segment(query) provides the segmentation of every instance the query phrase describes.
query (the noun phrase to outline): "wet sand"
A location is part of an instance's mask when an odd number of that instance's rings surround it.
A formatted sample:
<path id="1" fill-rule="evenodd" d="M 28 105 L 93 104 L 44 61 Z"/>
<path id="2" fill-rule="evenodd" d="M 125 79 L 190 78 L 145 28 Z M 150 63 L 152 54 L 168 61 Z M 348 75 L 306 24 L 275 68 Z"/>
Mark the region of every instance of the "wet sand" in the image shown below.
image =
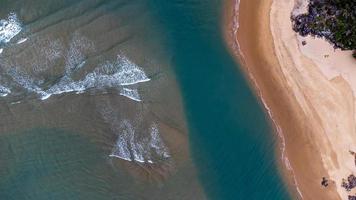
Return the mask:
<path id="1" fill-rule="evenodd" d="M 349 152 L 355 146 L 352 137 L 355 133 L 354 102 L 353 90 L 354 86 L 352 78 L 354 73 L 352 62 L 347 57 L 351 53 L 330 50 L 330 45 L 319 39 L 303 38 L 298 37 L 291 29 L 290 15 L 294 7 L 294 1 L 272 0 L 265 1 L 249 0 L 241 0 L 239 11 L 232 12 L 236 1 L 229 1 L 227 8 L 230 12 L 227 17 L 226 35 L 234 53 L 243 66 L 243 70 L 265 107 L 280 139 L 278 153 L 281 158 L 281 170 L 295 198 L 310 199 L 347 199 L 348 193 L 341 186 L 342 178 L 347 178 L 355 169 L 354 159 Z M 321 184 L 322 177 L 327 177 L 330 181 L 328 187 L 324 188 Z M 303 40 L 307 40 L 307 45 L 301 46 Z M 240 27 L 234 32 L 237 24 Z"/>

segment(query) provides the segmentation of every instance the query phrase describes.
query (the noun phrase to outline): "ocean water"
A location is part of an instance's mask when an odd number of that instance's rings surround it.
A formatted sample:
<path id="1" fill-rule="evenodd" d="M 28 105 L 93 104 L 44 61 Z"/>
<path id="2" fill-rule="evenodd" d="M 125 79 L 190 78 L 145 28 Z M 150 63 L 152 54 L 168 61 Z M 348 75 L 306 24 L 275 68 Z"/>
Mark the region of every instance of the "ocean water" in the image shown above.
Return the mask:
<path id="1" fill-rule="evenodd" d="M 226 48 L 221 32 L 222 0 L 18 0 L 0 0 L 0 200 L 91 199 L 95 200 L 118 199 L 171 199 L 184 200 L 215 199 L 219 200 L 232 199 L 290 199 L 280 177 L 276 163 L 275 137 L 264 112 Z"/>

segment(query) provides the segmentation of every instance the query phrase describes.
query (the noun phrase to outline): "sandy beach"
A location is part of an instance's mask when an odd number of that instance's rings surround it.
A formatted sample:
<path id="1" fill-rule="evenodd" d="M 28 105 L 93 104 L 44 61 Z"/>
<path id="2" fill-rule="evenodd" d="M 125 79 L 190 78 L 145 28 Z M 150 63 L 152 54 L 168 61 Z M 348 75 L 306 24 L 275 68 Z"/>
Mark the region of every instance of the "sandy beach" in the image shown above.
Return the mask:
<path id="1" fill-rule="evenodd" d="M 322 39 L 309 37 L 305 38 L 300 37 L 293 31 L 290 17 L 292 13 L 297 14 L 305 12 L 307 3 L 302 1 L 268 0 L 264 1 L 252 0 L 243 0 L 239 1 L 231 0 L 228 4 L 226 35 L 234 53 L 242 65 L 242 69 L 245 73 L 271 118 L 280 140 L 278 152 L 281 158 L 281 170 L 292 193 L 296 199 L 348 199 L 348 195 L 354 195 L 354 191 L 347 191 L 341 185 L 343 181 L 356 170 L 355 159 L 351 152 L 356 151 L 355 128 L 355 100 L 354 95 L 356 88 L 356 63 L 353 59 L 350 51 L 344 51 L 334 50 L 330 44 Z M 329 185 L 325 187 L 321 185 L 322 177 L 327 178 Z M 307 45 L 301 45 L 304 40 Z"/>

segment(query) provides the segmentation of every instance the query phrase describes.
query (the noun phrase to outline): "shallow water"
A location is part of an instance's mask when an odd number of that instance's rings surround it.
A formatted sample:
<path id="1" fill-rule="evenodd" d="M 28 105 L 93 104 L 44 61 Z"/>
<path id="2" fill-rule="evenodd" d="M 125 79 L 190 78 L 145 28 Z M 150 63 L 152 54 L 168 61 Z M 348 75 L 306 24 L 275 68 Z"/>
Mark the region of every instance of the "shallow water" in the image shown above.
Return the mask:
<path id="1" fill-rule="evenodd" d="M 221 33 L 220 21 L 222 1 L 184 0 L 84 0 L 80 1 L 64 0 L 24 0 L 12 1 L 0 0 L 0 55 L 0 199 L 205 199 L 289 199 L 288 195 L 279 176 L 275 161 L 274 138 L 265 115 L 226 49 Z"/>
<path id="2" fill-rule="evenodd" d="M 164 34 L 156 23 L 146 1 L 106 0 L 92 0 L 74 1 L 21 0 L 0 2 L 0 46 L 2 50 L 0 56 L 0 142 L 3 149 L 0 159 L 1 165 L 0 170 L 4 177 L 0 182 L 0 199 L 162 199 L 206 199 L 200 183 L 190 156 L 186 123 L 184 118 L 180 92 L 174 76 L 170 59 L 160 38 Z"/>

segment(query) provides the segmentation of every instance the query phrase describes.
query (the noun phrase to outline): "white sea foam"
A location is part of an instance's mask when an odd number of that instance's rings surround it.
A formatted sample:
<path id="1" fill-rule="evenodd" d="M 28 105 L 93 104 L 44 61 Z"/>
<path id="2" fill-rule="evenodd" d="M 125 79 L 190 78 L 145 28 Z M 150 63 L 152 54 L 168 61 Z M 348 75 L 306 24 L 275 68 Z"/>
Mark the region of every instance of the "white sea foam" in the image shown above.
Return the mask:
<path id="1" fill-rule="evenodd" d="M 120 129 L 122 129 L 122 131 L 119 135 L 115 146 L 112 152 L 109 156 L 118 158 L 129 161 L 132 161 L 131 154 L 129 148 L 129 143 L 127 143 L 133 138 L 134 132 L 134 130 L 131 124 L 127 120 L 123 120 L 121 124 Z M 130 140 L 126 140 L 129 139 L 131 139 Z"/>
<path id="2" fill-rule="evenodd" d="M 66 52 L 65 46 L 61 40 L 57 38 L 53 38 L 49 36 L 39 38 L 34 37 L 34 38 L 27 48 L 32 50 L 26 50 L 26 54 L 22 54 L 24 55 L 30 54 L 29 58 L 23 60 L 21 56 L 20 59 L 18 59 L 13 57 L 7 58 L 7 65 L 4 66 L 14 65 L 20 68 L 26 66 L 27 71 L 31 71 L 34 75 L 38 75 L 46 73 L 50 71 L 57 71 L 54 67 L 55 65 L 58 70 L 58 66 L 57 66 L 59 62 L 63 62 L 63 58 Z"/>
<path id="3" fill-rule="evenodd" d="M 0 54 L 2 54 L 3 50 L 4 49 L 0 48 Z"/>
<path id="4" fill-rule="evenodd" d="M 11 90 L 8 88 L 1 85 L 0 86 L 0 97 L 4 97 L 11 93 Z"/>
<path id="5" fill-rule="evenodd" d="M 23 38 L 19 39 L 16 43 L 17 44 L 21 44 L 27 41 L 29 39 L 27 38 Z"/>
<path id="6" fill-rule="evenodd" d="M 66 74 L 69 75 L 75 70 L 76 70 L 84 66 L 85 62 L 85 57 L 86 57 L 84 52 L 90 52 L 94 50 L 94 45 L 93 41 L 89 40 L 88 38 L 81 35 L 77 32 L 72 37 L 68 52 L 66 56 Z"/>
<path id="7" fill-rule="evenodd" d="M 157 155 L 158 155 L 163 158 L 169 158 L 170 156 L 170 155 L 167 148 L 159 135 L 159 129 L 157 124 L 155 123 L 153 123 L 150 129 L 150 134 L 151 138 L 150 145 L 153 149 L 155 149 Z"/>
<path id="8" fill-rule="evenodd" d="M 129 60 L 125 57 L 118 55 L 117 60 L 117 64 L 119 68 L 119 72 L 117 73 L 117 77 L 119 81 L 120 79 L 120 85 L 132 85 L 138 83 L 150 81 L 150 80 L 146 75 L 142 69 L 134 63 Z"/>
<path id="9" fill-rule="evenodd" d="M 14 68 L 14 69 L 9 70 L 8 73 L 11 76 L 14 81 L 25 89 L 30 92 L 33 92 L 38 93 L 38 94 L 43 92 L 41 88 L 38 86 L 37 85 L 33 79 L 29 76 L 25 74 Z"/>
<path id="10" fill-rule="evenodd" d="M 82 93 L 89 89 L 95 89 L 120 88 L 120 94 L 136 101 L 141 101 L 138 91 L 125 88 L 121 88 L 124 86 L 131 85 L 151 80 L 146 75 L 142 69 L 125 57 L 121 56 L 118 56 L 117 61 L 113 63 L 107 62 L 94 70 L 93 72 L 87 74 L 82 80 L 74 81 L 70 76 L 70 69 L 67 72 L 59 82 L 53 85 L 46 90 L 42 89 L 39 85 L 38 82 L 25 73 L 20 72 L 16 69 L 11 69 L 8 73 L 16 83 L 28 91 L 38 94 L 41 100 L 45 100 L 49 98 L 53 95 L 57 95 L 65 93 L 69 93 L 73 92 L 77 93 Z M 76 68 L 84 66 L 86 61 L 77 60 L 70 63 L 75 64 L 81 62 Z"/>
<path id="11" fill-rule="evenodd" d="M 136 141 L 135 134 L 133 134 L 129 139 L 133 159 L 131 159 L 137 162 L 144 163 L 145 161 L 145 157 L 151 158 L 150 157 L 150 156 L 146 150 L 144 146 L 147 146 L 147 143 L 143 143 L 142 145 L 139 141 Z"/>
<path id="12" fill-rule="evenodd" d="M 126 57 L 118 56 L 117 62 L 113 63 L 107 63 L 88 74 L 86 76 L 83 80 L 77 81 L 73 81 L 69 76 L 64 76 L 59 83 L 44 91 L 45 95 L 40 98 L 44 100 L 48 98 L 52 95 L 56 95 L 64 93 L 75 92 L 80 93 L 90 89 L 118 88 L 122 86 L 131 85 L 139 83 L 148 81 L 150 80 L 146 75 L 142 69 L 135 64 L 128 60 Z M 139 95 L 137 91 L 131 91 L 128 89 L 123 89 L 121 95 L 124 95 L 136 101 L 140 101 Z M 82 63 L 78 65 L 83 65 L 86 63 L 82 62 Z"/>
<path id="13" fill-rule="evenodd" d="M 21 102 L 22 101 L 18 101 L 10 103 L 12 105 L 20 104 Z"/>
<path id="14" fill-rule="evenodd" d="M 111 88 L 116 88 L 120 90 L 120 95 L 125 96 L 136 101 L 141 101 L 138 91 L 123 87 L 149 81 L 150 81 L 143 69 L 124 56 L 118 55 L 116 60 L 112 62 L 107 61 L 99 65 L 91 72 L 82 77 L 83 78 L 75 81 L 72 77 L 73 73 L 86 66 L 87 54 L 95 50 L 95 46 L 92 41 L 75 31 L 71 39 L 67 51 L 59 39 L 46 39 L 38 41 L 41 48 L 34 48 L 34 54 L 38 56 L 29 63 L 21 63 L 11 60 L 3 60 L 2 64 L 6 67 L 8 73 L 16 84 L 29 92 L 37 94 L 41 100 L 45 100 L 54 95 L 59 95 L 65 93 L 74 93 L 79 94 L 91 90 L 101 90 Z M 65 62 L 64 73 L 58 82 L 46 88 L 42 87 L 43 81 L 39 80 L 35 77 L 47 72 L 56 62 L 59 58 L 64 58 Z M 7 42 L 16 35 L 10 35 L 10 33 L 17 34 L 21 29 L 21 25 L 15 14 L 10 14 L 7 20 L 1 20 L 0 33 L 0 42 Z M 33 73 L 22 70 L 25 65 L 30 68 Z M 18 44 L 25 42 L 28 38 L 23 38 L 17 41 Z M 0 53 L 3 51 L 0 48 Z"/>
<path id="15" fill-rule="evenodd" d="M 240 0 L 235 0 L 234 6 L 234 10 L 233 21 L 232 19 L 233 23 L 233 34 L 236 35 L 237 35 L 237 34 L 239 27 L 239 14 L 240 4 Z"/>
<path id="16" fill-rule="evenodd" d="M 237 38 L 238 31 L 240 26 L 239 24 L 239 20 L 240 10 L 239 12 L 240 6 L 240 0 L 235 0 L 234 4 L 234 8 L 233 13 L 234 13 L 232 17 L 232 33 L 231 37 L 233 41 L 232 46 L 233 44 L 233 50 L 235 54 L 244 58 L 244 55 L 240 48 L 240 46 L 239 41 L 235 38 Z"/>
<path id="17" fill-rule="evenodd" d="M 134 89 L 124 88 L 120 91 L 120 95 L 124 96 L 135 101 L 141 102 L 139 101 L 141 101 L 140 96 L 137 90 L 138 89 Z"/>
<path id="18" fill-rule="evenodd" d="M 76 66 L 76 69 L 79 69 L 83 67 L 86 63 L 86 61 L 82 61 L 81 63 Z"/>
<path id="19" fill-rule="evenodd" d="M 170 157 L 170 155 L 167 148 L 159 135 L 159 131 L 157 123 L 153 123 L 150 129 L 150 134 L 145 135 L 139 139 L 136 136 L 136 131 L 133 125 L 127 120 L 123 120 L 120 127 L 121 131 L 117 134 L 119 135 L 115 146 L 112 152 L 109 156 L 118 158 L 123 159 L 129 161 L 133 161 L 143 163 L 154 163 L 152 155 L 155 155 L 162 159 L 166 159 Z"/>
<path id="20" fill-rule="evenodd" d="M 22 26 L 16 14 L 14 13 L 10 13 L 7 19 L 1 19 L 0 22 L 0 44 L 3 43 L 7 43 L 14 37 L 21 32 L 22 28 Z"/>

